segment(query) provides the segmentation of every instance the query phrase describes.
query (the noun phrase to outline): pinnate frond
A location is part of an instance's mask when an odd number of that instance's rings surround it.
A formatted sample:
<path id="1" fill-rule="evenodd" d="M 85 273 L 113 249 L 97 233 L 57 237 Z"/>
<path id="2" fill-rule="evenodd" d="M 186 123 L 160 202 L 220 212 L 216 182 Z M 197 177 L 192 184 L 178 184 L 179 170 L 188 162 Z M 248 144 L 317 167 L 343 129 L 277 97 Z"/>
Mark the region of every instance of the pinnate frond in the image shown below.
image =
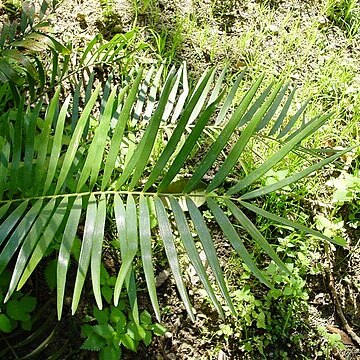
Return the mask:
<path id="1" fill-rule="evenodd" d="M 180 242 L 217 311 L 223 317 L 220 294 L 231 311 L 235 313 L 203 209 L 208 208 L 224 235 L 254 275 L 270 288 L 274 286 L 254 261 L 247 245 L 234 226 L 235 221 L 284 272 L 289 273 L 288 267 L 255 226 L 248 214 L 252 213 L 343 246 L 343 241 L 328 238 L 318 232 L 265 211 L 248 200 L 279 190 L 319 169 L 344 154 L 347 150 L 336 153 L 273 185 L 258 187 L 260 179 L 328 119 L 329 113 L 299 124 L 298 120 L 304 108 L 289 117 L 294 90 L 289 92 L 289 84 L 272 83 L 263 90 L 263 75 L 247 90 L 229 116 L 244 74 L 240 75 L 228 93 L 224 88 L 225 70 L 215 79 L 215 68 L 205 72 L 193 91 L 189 93 L 186 69 L 184 64 L 180 69 L 170 71 L 162 85 L 161 71 L 150 70 L 144 77 L 141 70 L 130 84 L 113 86 L 109 80 L 104 88 L 99 84 L 90 93 L 79 116 L 69 117 L 70 108 L 79 102 L 79 88 L 75 87 L 75 93 L 60 101 L 60 89 L 56 90 L 45 110 L 41 100 L 33 106 L 25 106 L 24 100 L 20 101 L 17 111 L 8 113 L 1 117 L 0 131 L 0 274 L 15 259 L 13 273 L 6 300 L 27 281 L 55 238 L 60 242 L 57 266 L 57 310 L 61 317 L 73 246 L 80 239 L 81 247 L 72 299 L 72 312 L 76 312 L 87 275 L 91 276 L 93 292 L 97 305 L 101 308 L 100 272 L 103 244 L 107 239 L 107 221 L 115 220 L 121 261 L 114 292 L 114 305 L 118 303 L 122 289 L 126 287 L 135 323 L 139 321 L 134 260 L 141 259 L 148 291 L 156 316 L 161 317 L 157 298 L 152 245 L 154 241 L 162 241 L 179 294 L 190 317 L 194 318 L 178 250 Z M 263 132 L 279 139 L 279 149 L 246 175 L 228 186 L 228 177 L 241 172 L 240 159 L 248 151 L 250 141 Z M 192 175 L 182 181 L 182 188 L 174 193 L 169 186 L 181 178 L 181 172 L 189 168 L 192 163 Z M 193 158 L 198 145 L 206 143 L 201 159 Z M 216 173 L 204 187 L 204 178 L 212 168 Z M 211 127 L 217 127 L 213 141 L 205 136 Z M 205 268 L 200 256 L 201 250 L 205 255 L 210 269 Z M 155 215 L 157 225 L 152 229 L 150 217 Z M 209 280 L 209 269 L 215 280 L 215 284 Z M 196 206 L 198 198 L 203 199 L 201 207 Z M 228 154 L 224 161 L 221 155 L 225 150 Z"/>

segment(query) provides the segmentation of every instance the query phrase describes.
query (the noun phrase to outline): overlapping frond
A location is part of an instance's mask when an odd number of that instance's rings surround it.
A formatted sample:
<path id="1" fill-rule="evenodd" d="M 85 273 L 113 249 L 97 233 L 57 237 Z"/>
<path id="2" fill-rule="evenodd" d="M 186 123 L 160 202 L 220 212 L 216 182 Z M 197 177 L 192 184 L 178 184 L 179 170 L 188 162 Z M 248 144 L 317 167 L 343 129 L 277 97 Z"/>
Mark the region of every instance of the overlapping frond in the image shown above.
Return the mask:
<path id="1" fill-rule="evenodd" d="M 272 83 L 263 90 L 263 75 L 246 91 L 233 111 L 234 99 L 244 73 L 240 75 L 228 93 L 222 87 L 225 71 L 215 80 L 215 68 L 205 72 L 193 91 L 189 91 L 185 64 L 178 70 L 171 70 L 161 86 L 162 70 L 150 70 L 144 77 L 141 70 L 125 87 L 113 86 L 109 80 L 104 90 L 100 84 L 92 90 L 81 112 L 69 118 L 69 110 L 77 104 L 79 93 L 60 101 L 60 90 L 56 90 L 44 114 L 42 101 L 31 107 L 21 101 L 16 112 L 10 111 L 0 120 L 0 273 L 11 263 L 13 273 L 6 299 L 24 285 L 55 239 L 60 242 L 57 270 L 57 294 L 59 319 L 62 310 L 72 249 L 76 241 L 82 240 L 73 294 L 72 312 L 76 311 L 87 274 L 90 274 L 96 303 L 101 309 L 100 272 L 103 243 L 108 237 L 106 222 L 110 218 L 115 221 L 121 257 L 121 263 L 112 300 L 117 304 L 123 287 L 127 290 L 135 323 L 139 321 L 134 263 L 136 257 L 141 258 L 149 295 L 158 319 L 160 315 L 156 292 L 152 247 L 154 241 L 162 241 L 181 298 L 190 317 L 194 318 L 177 249 L 180 242 L 216 309 L 223 315 L 218 295 L 222 296 L 228 307 L 234 312 L 214 244 L 202 208 L 208 208 L 229 242 L 255 276 L 269 287 L 273 286 L 255 262 L 233 223 L 239 224 L 269 257 L 284 271 L 289 273 L 288 268 L 246 214 L 250 212 L 340 245 L 342 241 L 330 239 L 320 233 L 261 209 L 248 200 L 280 189 L 308 175 L 341 156 L 346 150 L 337 153 L 275 184 L 254 189 L 260 178 L 324 123 L 330 114 L 297 124 L 305 106 L 292 116 L 288 116 L 294 91 L 288 92 L 289 84 Z M 240 159 L 247 152 L 251 138 L 261 131 L 279 139 L 279 150 L 247 174 L 228 185 L 227 179 L 233 172 L 240 173 Z M 192 172 L 174 192 L 171 187 L 189 167 Z M 201 251 L 205 253 L 215 284 L 211 282 L 200 256 Z M 213 140 L 205 136 L 210 127 L 217 127 Z M 204 184 L 204 177 L 211 170 L 216 174 Z M 201 156 L 195 155 L 199 140 L 203 146 Z M 156 227 L 150 224 L 155 215 Z M 225 150 L 228 154 L 225 159 L 221 155 Z"/>
<path id="2" fill-rule="evenodd" d="M 8 22 L 4 23 L 0 31 L 0 83 L 10 87 L 14 101 L 19 102 L 21 93 L 25 85 L 30 97 L 34 100 L 38 94 L 43 92 L 47 82 L 52 87 L 65 76 L 68 69 L 70 57 L 70 50 L 58 42 L 53 36 L 49 35 L 50 24 L 44 20 L 44 15 L 49 6 L 49 0 L 43 0 L 40 9 L 39 14 L 36 14 L 34 4 L 30 2 L 22 2 L 21 21 Z M 51 74 L 48 74 L 43 59 L 45 52 L 51 53 L 51 57 L 45 56 L 50 59 Z"/>

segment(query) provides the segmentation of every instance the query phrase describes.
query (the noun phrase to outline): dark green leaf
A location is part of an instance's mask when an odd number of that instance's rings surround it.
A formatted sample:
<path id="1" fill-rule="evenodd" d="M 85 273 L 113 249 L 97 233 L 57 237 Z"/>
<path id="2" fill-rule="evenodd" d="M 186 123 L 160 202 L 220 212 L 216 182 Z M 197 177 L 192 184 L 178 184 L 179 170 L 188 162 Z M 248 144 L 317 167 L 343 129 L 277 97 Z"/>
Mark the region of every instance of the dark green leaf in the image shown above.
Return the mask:
<path id="1" fill-rule="evenodd" d="M 0 330 L 1 332 L 10 333 L 12 330 L 12 323 L 8 316 L 4 314 L 0 314 Z"/>

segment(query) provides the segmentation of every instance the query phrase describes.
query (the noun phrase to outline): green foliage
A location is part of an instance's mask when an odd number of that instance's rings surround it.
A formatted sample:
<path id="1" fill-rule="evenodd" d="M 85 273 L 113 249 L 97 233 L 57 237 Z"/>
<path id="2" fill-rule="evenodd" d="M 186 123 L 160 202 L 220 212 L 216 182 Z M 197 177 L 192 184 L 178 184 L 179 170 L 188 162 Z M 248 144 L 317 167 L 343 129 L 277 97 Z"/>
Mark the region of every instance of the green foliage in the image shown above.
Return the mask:
<path id="1" fill-rule="evenodd" d="M 326 184 L 332 192 L 332 202 L 334 206 L 331 212 L 327 214 L 317 214 L 315 219 L 316 221 L 316 227 L 325 234 L 334 238 L 345 238 L 347 233 L 346 228 L 349 227 L 355 229 L 359 228 L 360 214 L 360 200 L 359 196 L 360 192 L 360 180 L 357 169 L 353 174 L 344 170 L 337 178 L 332 178 L 326 182 Z"/>
<path id="2" fill-rule="evenodd" d="M 153 335 L 163 335 L 167 329 L 157 323 L 152 323 L 151 315 L 145 310 L 141 312 L 138 324 L 131 317 L 128 317 L 127 305 L 125 301 L 121 300 L 117 307 L 111 306 L 100 310 L 95 306 L 93 310 L 93 317 L 88 320 L 96 325 L 86 324 L 81 327 L 82 335 L 86 338 L 82 346 L 83 350 L 99 351 L 99 359 L 121 359 L 121 347 L 123 346 L 135 353 L 141 340 L 147 347 L 151 342 Z"/>
<path id="3" fill-rule="evenodd" d="M 326 184 L 336 190 L 333 193 L 332 201 L 336 204 L 340 206 L 346 203 L 355 205 L 359 201 L 360 187 L 360 178 L 358 175 L 345 172 L 343 172 L 338 178 L 329 180 Z"/>
<path id="4" fill-rule="evenodd" d="M 345 350 L 345 346 L 341 339 L 341 335 L 336 333 L 329 333 L 326 328 L 322 326 L 318 326 L 317 330 L 320 335 L 321 335 L 324 342 L 324 343 L 321 349 L 317 354 L 319 356 L 325 356 L 325 359 L 331 359 L 331 354 L 333 353 L 334 349 L 339 350 Z"/>
<path id="5" fill-rule="evenodd" d="M 57 261 L 54 259 L 50 261 L 49 262 L 46 267 L 44 273 L 46 282 L 50 290 L 53 290 L 56 286 L 57 280 L 56 282 L 56 277 Z"/>
<path id="6" fill-rule="evenodd" d="M 45 90 L 45 86 L 47 82 L 52 86 L 64 76 L 66 71 L 66 66 L 60 70 L 59 65 L 61 60 L 64 65 L 69 61 L 70 50 L 62 45 L 53 37 L 49 35 L 50 29 L 49 23 L 44 20 L 44 16 L 49 4 L 44 0 L 42 4 L 40 13 L 36 17 L 35 10 L 35 5 L 28 2 L 23 2 L 21 13 L 21 20 L 3 24 L 0 37 L 0 84 L 8 84 L 12 92 L 13 100 L 20 102 L 20 95 L 27 89 L 33 101 L 37 95 Z M 49 56 L 50 52 L 52 59 L 51 73 L 47 73 L 48 60 L 45 60 L 43 55 Z"/>
<path id="7" fill-rule="evenodd" d="M 61 86 L 57 89 L 46 106 L 39 100 L 33 107 L 25 106 L 26 96 L 19 97 L 18 106 L 2 117 L 0 147 L 2 157 L 0 183 L 0 214 L 2 218 L 0 243 L 4 244 L 0 257 L 0 273 L 4 270 L 15 252 L 18 256 L 5 300 L 9 299 L 15 290 L 22 287 L 40 261 L 55 249 L 60 251 L 57 263 L 51 261 L 45 272 L 49 288 L 57 287 L 58 311 L 60 319 L 70 258 L 79 228 L 83 229 L 71 311 L 76 312 L 87 271 L 90 267 L 94 294 L 98 307 L 102 309 L 102 294 L 107 302 L 118 303 L 123 285 L 127 289 L 134 322 L 139 319 L 133 263 L 140 245 L 142 261 L 149 293 L 156 315 L 160 319 L 152 260 L 151 234 L 160 234 L 181 297 L 189 314 L 193 316 L 177 254 L 176 241 L 172 228 L 176 226 L 183 245 L 211 300 L 222 316 L 222 310 L 201 260 L 194 239 L 203 247 L 227 306 L 234 311 L 210 235 L 198 206 L 206 203 L 223 231 L 246 265 L 260 281 L 272 288 L 273 284 L 256 265 L 228 217 L 231 213 L 260 248 L 284 271 L 290 273 L 287 267 L 240 207 L 282 223 L 339 244 L 344 244 L 288 220 L 274 216 L 244 201 L 283 189 L 341 156 L 346 150 L 324 159 L 300 172 L 265 184 L 259 189 L 247 191 L 247 187 L 254 187 L 264 174 L 270 180 L 272 168 L 328 119 L 328 114 L 301 124 L 297 122 L 306 106 L 290 117 L 286 117 L 293 94 L 286 96 L 289 85 L 282 82 L 270 85 L 258 95 L 263 76 L 254 83 L 231 116 L 227 116 L 243 74 L 242 72 L 228 94 L 221 89 L 225 71 L 214 81 L 214 69 L 204 73 L 193 92 L 189 92 L 186 66 L 172 70 L 161 85 L 163 67 L 150 69 L 143 80 L 142 69 L 119 86 L 112 86 L 112 73 L 103 88 L 100 84 L 93 90 L 95 75 L 93 71 L 85 88 L 85 98 L 80 97 L 82 82 L 75 84 L 75 91 L 64 100 L 60 98 Z M 135 30 L 118 36 L 102 44 L 98 36 L 90 42 L 79 59 L 79 70 L 90 69 L 96 64 L 115 63 L 124 57 L 125 49 L 137 34 Z M 117 244 L 121 254 L 122 264 L 116 280 L 100 271 L 103 240 L 106 236 L 105 224 L 109 211 L 114 215 L 119 238 Z M 276 137 L 280 148 L 260 165 L 255 164 L 245 177 L 237 164 L 255 135 L 266 132 Z M 204 175 L 219 163 L 219 154 L 226 149 L 228 141 L 235 135 L 239 135 L 227 158 L 208 184 L 202 182 Z M 205 139 L 209 131 L 213 132 L 209 150 L 203 158 L 195 158 L 198 139 Z M 182 180 L 181 171 L 188 171 L 187 163 L 194 160 L 198 162 L 190 179 Z M 234 169 L 244 177 L 227 187 L 227 179 Z M 154 152 L 153 148 L 166 130 L 169 139 Z M 24 11 L 24 29 L 34 30 L 31 18 Z M 60 45 L 52 49 L 57 57 L 65 48 Z M 56 60 L 53 64 L 52 75 L 60 69 Z M 176 192 L 170 190 L 174 184 L 182 184 Z M 198 234 L 198 240 L 190 232 L 193 226 Z M 56 77 L 51 76 L 50 86 L 54 86 Z M 68 69 L 65 65 L 61 72 L 62 78 Z M 41 91 L 46 80 L 39 79 Z M 67 115 L 72 101 L 71 120 Z M 95 118 L 96 108 L 100 101 L 100 109 Z M 80 114 L 79 107 L 81 100 L 83 107 Z M 228 209 L 225 214 L 220 204 Z M 171 211 L 176 222 L 171 221 Z"/>
<path id="8" fill-rule="evenodd" d="M 35 297 L 19 292 L 15 292 L 11 299 L 4 306 L 3 301 L 5 297 L 7 286 L 8 288 L 11 277 L 11 274 L 7 271 L 2 273 L 0 277 L 0 332 L 9 333 L 16 329 L 20 325 L 22 329 L 30 331 L 32 327 L 32 314 L 35 310 L 37 301 Z"/>
<path id="9" fill-rule="evenodd" d="M 102 13 L 102 21 L 98 23 L 100 31 L 103 35 L 105 39 L 111 39 L 114 35 L 123 33 L 122 17 L 116 12 L 116 2 L 112 0 L 100 0 L 101 9 Z"/>
<path id="10" fill-rule="evenodd" d="M 344 29 L 349 37 L 353 37 L 357 35 L 359 31 L 360 27 L 360 7 L 358 1 L 354 0 L 328 0 L 326 4 L 326 13 L 330 20 L 334 22 L 338 26 Z"/>
<path id="11" fill-rule="evenodd" d="M 276 344 L 274 352 L 275 358 L 287 358 L 282 352 L 290 342 L 294 348 L 298 346 L 301 339 L 296 336 L 297 329 L 302 327 L 302 314 L 306 312 L 308 296 L 304 288 L 305 283 L 300 277 L 296 276 L 290 278 L 278 272 L 273 273 L 274 269 L 273 264 L 270 264 L 267 270 L 268 274 L 279 287 L 278 289 L 271 290 L 261 298 L 256 296 L 253 288 L 246 285 L 243 289 L 235 291 L 231 293 L 234 305 L 238 315 L 236 318 L 229 318 L 229 323 L 224 327 L 222 325 L 217 333 L 229 341 L 230 338 L 236 338 L 243 351 L 250 354 L 255 357 L 259 354 L 264 356 Z"/>
<path id="12" fill-rule="evenodd" d="M 186 66 L 172 70 L 161 85 L 162 68 L 149 70 L 144 78 L 141 70 L 128 83 L 112 86 L 110 77 L 103 88 L 100 83 L 92 90 L 93 78 L 88 85 L 84 107 L 69 119 L 70 103 L 79 101 L 79 87 L 62 102 L 59 87 L 46 106 L 46 112 L 40 111 L 43 103 L 39 102 L 33 107 L 24 107 L 24 99 L 2 124 L 4 130 L 0 138 L 0 150 L 4 159 L 0 179 L 0 241 L 4 246 L 0 256 L 0 272 L 4 271 L 13 255 L 18 254 L 9 288 L 5 300 L 24 285 L 55 239 L 60 245 L 56 271 L 58 310 L 60 319 L 71 252 L 78 230 L 82 228 L 82 239 L 72 303 L 72 312 L 76 312 L 88 270 L 90 270 L 93 290 L 98 307 L 102 308 L 101 287 L 107 286 L 101 278 L 102 245 L 106 234 L 105 228 L 106 219 L 110 213 L 115 220 L 122 263 L 115 283 L 113 301 L 117 306 L 123 286 L 127 291 L 135 323 L 139 318 L 133 262 L 140 252 L 150 298 L 158 320 L 161 316 L 157 300 L 152 257 L 151 236 L 156 235 L 161 239 L 182 300 L 190 317 L 194 317 L 184 281 L 177 251 L 177 237 L 181 239 L 187 254 L 216 309 L 222 316 L 222 309 L 199 256 L 202 247 L 228 307 L 235 313 L 225 282 L 209 230 L 194 199 L 202 197 L 226 237 L 249 269 L 263 283 L 272 289 L 275 285 L 257 265 L 238 234 L 233 222 L 238 223 L 261 249 L 286 273 L 291 272 L 246 214 L 255 213 L 276 222 L 307 232 L 338 245 L 344 245 L 343 239 L 331 239 L 318 232 L 265 211 L 247 201 L 285 188 L 336 159 L 348 150 L 343 150 L 325 158 L 297 173 L 283 176 L 281 180 L 258 187 L 260 179 L 271 170 L 294 149 L 302 150 L 298 145 L 326 122 L 330 114 L 316 117 L 305 123 L 297 123 L 304 106 L 293 116 L 287 117 L 289 98 L 285 93 L 289 85 L 282 82 L 270 84 L 262 93 L 258 94 L 263 75 L 252 85 L 231 115 L 227 116 L 243 73 L 228 94 L 221 88 L 225 72 L 215 79 L 213 69 L 204 73 L 193 92 L 189 93 Z M 262 162 L 248 167 L 246 175 L 239 165 L 239 160 L 248 150 L 253 139 L 262 134 L 270 134 L 277 139 L 274 153 Z M 182 173 L 190 170 L 192 175 L 175 194 L 167 189 L 172 182 L 183 178 Z M 102 59 L 110 55 L 109 44 L 101 50 L 92 43 L 85 50 Z M 153 153 L 154 144 L 163 137 L 165 127 L 168 137 L 160 149 Z M 206 154 L 197 156 L 197 143 L 208 143 Z M 227 149 L 230 138 L 235 139 L 226 159 L 221 162 L 221 152 Z M 202 181 L 209 169 L 216 169 L 214 177 L 207 182 Z M 151 229 L 151 214 L 155 210 L 158 225 Z M 238 180 L 228 182 L 228 177 L 235 171 Z M 83 54 L 82 64 L 88 63 L 87 55 Z M 213 132 L 212 141 L 207 138 L 208 130 Z M 197 164 L 188 168 L 189 161 Z M 95 111 L 100 101 L 100 112 Z M 106 300 L 111 298 L 108 290 Z"/>
<path id="13" fill-rule="evenodd" d="M 292 234 L 285 238 L 279 238 L 278 252 L 282 254 L 291 272 L 291 276 L 278 268 L 274 262 L 267 263 L 265 271 L 270 281 L 277 286 L 273 289 L 267 290 L 255 280 L 251 280 L 251 273 L 247 267 L 242 268 L 237 258 L 231 258 L 226 266 L 233 274 L 229 280 L 233 285 L 229 293 L 238 316 L 232 318 L 230 311 L 226 310 L 225 319 L 216 331 L 216 342 L 220 344 L 226 343 L 239 350 L 239 354 L 243 353 L 245 358 L 253 358 L 268 357 L 276 359 L 288 359 L 297 356 L 301 349 L 308 347 L 310 339 L 309 325 L 306 319 L 308 308 L 308 295 L 302 275 L 311 272 L 309 260 L 315 246 L 313 242 L 305 241 L 299 234 Z M 256 262 L 260 263 L 264 261 L 263 257 L 258 257 Z M 211 333 L 212 329 L 210 325 L 207 331 Z"/>

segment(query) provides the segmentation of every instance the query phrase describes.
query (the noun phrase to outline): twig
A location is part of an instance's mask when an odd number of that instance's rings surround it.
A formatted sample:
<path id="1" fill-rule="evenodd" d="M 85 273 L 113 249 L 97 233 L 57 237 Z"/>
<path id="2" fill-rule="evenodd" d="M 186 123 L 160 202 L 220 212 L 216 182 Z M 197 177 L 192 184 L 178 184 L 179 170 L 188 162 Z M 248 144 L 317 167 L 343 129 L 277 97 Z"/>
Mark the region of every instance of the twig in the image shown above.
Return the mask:
<path id="1" fill-rule="evenodd" d="M 20 359 L 16 353 L 14 348 L 12 346 L 7 340 L 5 336 L 2 333 L 1 336 L 4 341 L 7 345 L 10 350 L 13 354 L 15 358 L 16 359 Z"/>
<path id="2" fill-rule="evenodd" d="M 326 244 L 325 248 L 327 259 L 328 266 L 325 266 L 325 270 L 327 273 L 329 281 L 328 285 L 335 307 L 336 312 L 341 322 L 343 328 L 346 332 L 357 345 L 360 349 L 360 337 L 354 332 L 352 328 L 347 321 L 344 314 L 337 294 L 335 286 L 335 282 L 333 273 L 332 268 L 332 264 L 329 245 Z"/>

